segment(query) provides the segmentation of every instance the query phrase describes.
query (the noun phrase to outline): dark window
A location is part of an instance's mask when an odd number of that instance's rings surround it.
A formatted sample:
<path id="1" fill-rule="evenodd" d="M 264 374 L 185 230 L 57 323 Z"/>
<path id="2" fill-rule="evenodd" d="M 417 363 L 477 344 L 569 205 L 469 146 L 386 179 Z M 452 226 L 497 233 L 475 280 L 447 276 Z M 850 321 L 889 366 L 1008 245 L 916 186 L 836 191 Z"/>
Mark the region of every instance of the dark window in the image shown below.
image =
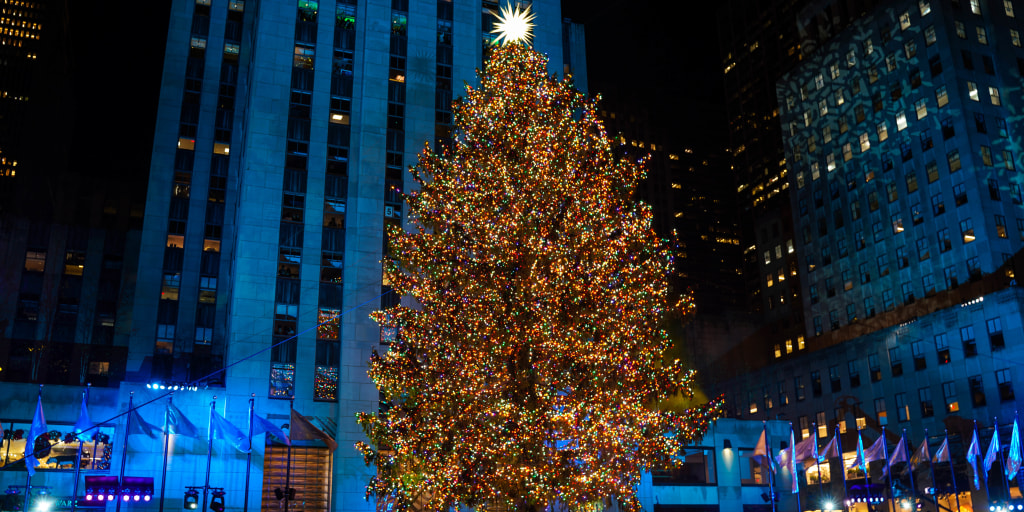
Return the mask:
<path id="1" fill-rule="evenodd" d="M 927 368 L 927 362 L 924 349 L 924 342 L 916 341 L 911 344 L 915 370 L 922 370 Z"/>
<path id="2" fill-rule="evenodd" d="M 1001 325 L 1001 319 L 997 317 L 998 318 L 987 319 L 986 324 L 989 337 L 991 350 L 993 351 L 1002 350 L 1005 346 L 1005 342 Z"/>
<path id="3" fill-rule="evenodd" d="M 1002 402 L 1013 401 L 1015 397 L 1012 384 L 1012 378 L 1009 369 L 997 370 L 996 375 L 1000 399 Z"/>
<path id="4" fill-rule="evenodd" d="M 848 370 L 850 383 L 850 387 L 853 388 L 859 387 L 860 383 L 860 378 L 858 369 L 856 361 L 848 361 Z"/>
<path id="5" fill-rule="evenodd" d="M 967 326 L 960 329 L 960 333 L 965 357 L 977 356 L 977 348 L 973 326 Z"/>
<path id="6" fill-rule="evenodd" d="M 893 348 L 889 349 L 889 355 L 891 371 L 893 377 L 898 377 L 903 374 L 903 370 L 902 366 L 901 355 L 897 346 Z"/>
<path id="7" fill-rule="evenodd" d="M 986 406 L 986 399 L 984 391 L 982 379 L 980 375 L 968 377 L 969 391 L 971 397 L 972 405 L 976 407 Z"/>
<path id="8" fill-rule="evenodd" d="M 877 354 L 872 354 L 868 356 L 869 370 L 870 374 L 871 382 L 876 382 L 880 381 L 882 376 L 880 368 L 879 360 Z"/>
<path id="9" fill-rule="evenodd" d="M 934 410 L 931 397 L 930 388 L 927 387 L 919 389 L 919 399 L 921 407 L 921 413 L 922 417 L 932 417 L 934 414 Z"/>
<path id="10" fill-rule="evenodd" d="M 831 392 L 835 393 L 840 392 L 842 387 L 840 377 L 838 366 L 831 366 L 829 369 L 829 373 L 831 388 Z"/>
<path id="11" fill-rule="evenodd" d="M 822 384 L 821 379 L 820 372 L 814 370 L 811 374 L 812 393 L 814 397 L 820 397 L 822 393 Z"/>

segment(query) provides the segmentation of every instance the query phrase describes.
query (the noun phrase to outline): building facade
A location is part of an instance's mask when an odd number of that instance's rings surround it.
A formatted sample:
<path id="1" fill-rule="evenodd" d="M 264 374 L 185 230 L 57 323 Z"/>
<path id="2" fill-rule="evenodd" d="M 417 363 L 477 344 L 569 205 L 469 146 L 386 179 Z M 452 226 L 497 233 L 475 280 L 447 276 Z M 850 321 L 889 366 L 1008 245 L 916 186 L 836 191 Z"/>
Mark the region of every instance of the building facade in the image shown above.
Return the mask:
<path id="1" fill-rule="evenodd" d="M 986 442 L 995 423 L 1006 432 L 1019 403 L 1014 390 L 1024 337 L 1020 331 L 1024 299 L 1014 277 L 1024 266 L 1020 260 L 1024 211 L 1021 202 L 1019 103 L 1022 55 L 1014 1 L 921 2 L 891 2 L 854 21 L 842 32 L 821 44 L 776 85 L 795 231 L 794 244 L 806 321 L 794 343 L 744 344 L 721 358 L 715 368 L 723 377 L 717 389 L 731 396 L 730 416 L 749 418 L 785 418 L 795 423 L 798 440 L 819 428 L 821 437 L 843 430 L 843 446 L 851 447 L 858 427 L 869 437 L 904 429 L 915 443 L 948 429 L 960 454 L 970 440 L 972 421 L 977 420 Z M 777 286 L 778 276 L 766 276 L 762 285 Z M 956 470 L 966 482 L 970 474 L 963 463 Z M 974 503 L 991 497 L 974 493 Z M 1005 497 L 993 486 L 993 500 Z"/>

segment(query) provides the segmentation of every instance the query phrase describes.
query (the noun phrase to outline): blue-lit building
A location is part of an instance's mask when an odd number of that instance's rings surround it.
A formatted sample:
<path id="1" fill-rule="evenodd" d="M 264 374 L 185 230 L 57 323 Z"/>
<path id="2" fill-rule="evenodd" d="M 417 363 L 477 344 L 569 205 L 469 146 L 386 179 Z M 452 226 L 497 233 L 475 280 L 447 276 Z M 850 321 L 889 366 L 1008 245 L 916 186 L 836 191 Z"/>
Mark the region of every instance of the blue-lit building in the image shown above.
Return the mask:
<path id="1" fill-rule="evenodd" d="M 435 147 L 449 143 L 452 129 L 451 103 L 476 76 L 492 40 L 498 2 L 430 0 L 174 0 L 171 5 L 144 217 L 132 240 L 138 259 L 131 258 L 118 311 L 128 311 L 111 334 L 119 374 L 92 394 L 90 405 L 95 422 L 113 418 L 103 429 L 109 440 L 90 452 L 87 472 L 117 473 L 126 417 L 115 417 L 129 405 L 148 402 L 168 389 L 190 383 L 200 389 L 176 392 L 173 403 L 200 429 L 203 439 L 172 435 L 166 482 L 161 481 L 163 445 L 144 435 L 128 436 L 127 475 L 155 478 L 157 488 L 164 487 L 167 508 L 180 509 L 186 486 L 204 486 L 207 423 L 215 396 L 217 412 L 245 430 L 252 395 L 257 413 L 279 426 L 290 422 L 290 404 L 338 443 L 333 453 L 320 441 L 297 441 L 291 449 L 291 471 L 284 470 L 290 453 L 283 444 L 258 442 L 252 457 L 248 507 L 274 510 L 285 506 L 274 491 L 288 485 L 297 489 L 291 510 L 370 510 L 376 503 L 365 500 L 365 487 L 373 473 L 351 445 L 365 436 L 354 421 L 356 412 L 377 410 L 380 399 L 365 370 L 372 349 L 383 350 L 394 333 L 382 332 L 368 314 L 398 301 L 380 276 L 386 224 L 404 224 L 402 193 L 411 182 L 407 171 L 426 141 Z M 558 0 L 519 2 L 535 12 L 534 47 L 548 56 L 552 73 L 573 73 L 577 84 L 586 86 L 583 28 L 562 18 Z M 25 485 L 25 471 L 18 466 L 25 432 L 33 414 L 37 378 L 4 387 L 17 397 L 4 408 L 4 429 L 11 432 L 0 485 Z M 227 509 L 242 509 L 248 458 L 221 439 L 214 442 L 210 487 L 225 487 Z M 75 420 L 82 387 L 47 385 L 42 396 L 52 430 L 65 434 Z M 62 497 L 71 495 L 72 467 L 46 456 L 32 485 L 47 485 Z M 164 424 L 164 399 L 139 409 L 140 417 L 156 426 Z M 45 264 L 59 280 L 62 261 L 51 258 L 11 274 L 40 273 Z M 13 262 L 38 247 L 11 248 Z M 90 260 L 83 265 L 90 276 L 103 266 Z M 130 506 L 156 510 L 157 501 Z M 65 457 L 72 444 L 54 447 Z M 103 247 L 88 236 L 80 244 Z M 72 336 L 72 348 L 87 340 Z"/>
<path id="2" fill-rule="evenodd" d="M 763 276 L 762 287 L 771 288 L 799 273 L 806 324 L 802 335 L 775 345 L 741 345 L 712 366 L 722 378 L 715 388 L 730 397 L 730 416 L 748 418 L 783 418 L 793 422 L 799 440 L 817 428 L 822 438 L 840 429 L 849 453 L 859 427 L 872 441 L 886 425 L 891 433 L 905 430 L 916 447 L 928 431 L 934 450 L 946 428 L 953 437 L 963 492 L 970 474 L 962 457 L 975 418 L 987 444 L 996 415 L 1005 437 L 1019 403 L 1020 361 L 1024 360 L 1024 295 L 1014 279 L 1024 266 L 1018 255 L 1024 244 L 1024 208 L 1022 198 L 1021 78 L 1024 68 L 1018 0 L 937 2 L 922 0 L 891 2 L 872 11 L 823 44 L 780 80 L 776 87 L 795 234 L 793 249 L 799 266 Z M 982 492 L 962 496 L 962 504 L 990 499 Z M 1000 481 L 991 498 L 1005 495 Z M 765 265 L 777 255 L 764 253 Z"/>

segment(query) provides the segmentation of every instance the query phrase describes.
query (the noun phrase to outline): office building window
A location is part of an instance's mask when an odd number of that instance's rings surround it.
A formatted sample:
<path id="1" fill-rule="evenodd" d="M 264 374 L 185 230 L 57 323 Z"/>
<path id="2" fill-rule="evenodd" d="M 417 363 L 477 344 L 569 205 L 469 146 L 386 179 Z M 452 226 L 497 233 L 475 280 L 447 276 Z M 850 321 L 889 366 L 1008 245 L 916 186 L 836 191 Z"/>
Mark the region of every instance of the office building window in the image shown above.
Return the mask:
<path id="1" fill-rule="evenodd" d="M 869 370 L 871 382 L 876 382 L 880 381 L 882 376 L 879 361 L 878 354 L 870 354 L 868 357 Z"/>
<path id="2" fill-rule="evenodd" d="M 884 398 L 874 398 L 874 406 L 877 422 L 881 425 L 887 425 L 887 414 L 885 402 Z"/>
<path id="3" fill-rule="evenodd" d="M 997 235 L 1000 238 L 1008 239 L 1008 232 L 1006 226 L 1006 220 L 1004 216 L 1000 215 L 995 215 L 994 219 Z"/>
<path id="4" fill-rule="evenodd" d="M 1012 382 L 1012 377 L 1009 368 L 996 371 L 996 378 L 1001 402 L 1013 401 L 1015 398 Z"/>
<path id="5" fill-rule="evenodd" d="M 961 169 L 961 163 L 958 150 L 953 150 L 947 154 L 947 160 L 949 167 L 951 173 L 955 173 Z"/>
<path id="6" fill-rule="evenodd" d="M 848 370 L 850 385 L 851 388 L 859 387 L 860 383 L 860 379 L 858 367 L 857 362 L 853 360 L 848 361 Z"/>
<path id="7" fill-rule="evenodd" d="M 956 391 L 955 381 L 949 381 L 942 384 L 945 407 L 947 413 L 951 413 L 959 411 L 959 406 Z"/>
<path id="8" fill-rule="evenodd" d="M 895 404 L 897 411 L 898 421 L 901 422 L 909 421 L 909 405 L 907 404 L 906 395 L 905 393 L 897 393 L 895 396 Z"/>
<path id="9" fill-rule="evenodd" d="M 927 365 L 924 342 L 916 341 L 911 344 L 915 370 L 921 370 L 926 369 Z"/>
<path id="10" fill-rule="evenodd" d="M 958 275 L 955 266 L 950 266 L 945 268 L 944 269 L 944 276 L 946 285 L 946 289 L 950 289 L 955 287 L 959 285 L 958 279 Z"/>
<path id="11" fill-rule="evenodd" d="M 988 42 L 986 29 L 982 27 L 976 27 L 977 39 L 979 43 L 986 46 Z"/>
<path id="12" fill-rule="evenodd" d="M 947 334 L 943 333 L 935 336 L 934 339 L 934 344 L 937 352 L 938 364 L 941 365 L 948 364 L 951 360 Z"/>
<path id="13" fill-rule="evenodd" d="M 973 326 L 960 327 L 960 335 L 963 346 L 963 350 L 965 357 L 977 356 L 977 346 Z"/>
<path id="14" fill-rule="evenodd" d="M 981 375 L 976 375 L 968 378 L 969 392 L 973 408 L 974 407 L 986 406 L 986 399 Z"/>
<path id="15" fill-rule="evenodd" d="M 822 393 L 822 383 L 820 373 L 819 371 L 812 371 L 810 375 L 811 382 L 812 388 L 812 395 L 815 397 L 820 397 Z"/>
<path id="16" fill-rule="evenodd" d="M 977 85 L 974 81 L 967 81 L 967 87 L 969 99 L 973 101 L 980 101 L 980 98 Z"/>
<path id="17" fill-rule="evenodd" d="M 998 317 L 986 320 L 986 326 L 989 338 L 991 350 L 994 352 L 1005 348 L 1005 342 L 1000 318 Z"/>
<path id="18" fill-rule="evenodd" d="M 932 417 L 934 414 L 934 410 L 929 387 L 925 387 L 923 388 L 919 388 L 919 399 L 922 417 Z"/>
<path id="19" fill-rule="evenodd" d="M 796 401 L 802 401 L 806 398 L 805 393 L 805 388 L 803 383 L 801 377 L 794 377 L 794 388 L 796 391 Z"/>

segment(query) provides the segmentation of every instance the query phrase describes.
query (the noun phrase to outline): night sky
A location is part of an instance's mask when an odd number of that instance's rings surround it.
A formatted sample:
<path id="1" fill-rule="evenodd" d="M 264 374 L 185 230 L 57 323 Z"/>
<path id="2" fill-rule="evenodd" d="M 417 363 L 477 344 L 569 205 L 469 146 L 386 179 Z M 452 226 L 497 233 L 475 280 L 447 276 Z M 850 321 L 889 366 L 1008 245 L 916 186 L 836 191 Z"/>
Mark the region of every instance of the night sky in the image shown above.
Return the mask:
<path id="1" fill-rule="evenodd" d="M 725 128 L 724 99 L 721 89 L 721 70 L 714 2 L 635 0 L 625 2 L 606 0 L 562 0 L 563 16 L 584 24 L 586 32 L 588 79 L 591 94 L 600 93 L 607 99 L 647 107 L 654 125 L 665 142 L 673 145 L 702 146 L 716 150 L 725 146 Z"/>

